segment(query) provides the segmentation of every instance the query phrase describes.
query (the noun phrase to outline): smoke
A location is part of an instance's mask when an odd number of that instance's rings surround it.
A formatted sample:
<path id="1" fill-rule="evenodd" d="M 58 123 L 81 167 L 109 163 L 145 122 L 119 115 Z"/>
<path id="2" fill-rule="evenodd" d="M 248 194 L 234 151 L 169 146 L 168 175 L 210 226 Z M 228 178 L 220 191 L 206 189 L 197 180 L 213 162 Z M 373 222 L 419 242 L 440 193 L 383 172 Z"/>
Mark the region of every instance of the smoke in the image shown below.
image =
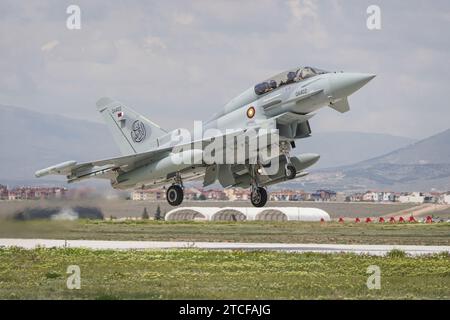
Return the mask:
<path id="1" fill-rule="evenodd" d="M 51 220 L 66 220 L 70 221 L 77 220 L 79 217 L 78 213 L 73 210 L 70 208 L 63 208 L 63 209 L 58 212 L 58 213 L 51 216 L 50 217 Z"/>
<path id="2" fill-rule="evenodd" d="M 93 207 L 84 207 L 78 206 L 72 208 L 68 207 L 62 208 L 27 208 L 23 210 L 17 212 L 12 215 L 12 220 L 23 221 L 44 219 L 55 220 L 60 220 L 71 221 L 79 219 L 86 219 L 103 220 L 104 216 L 102 212 L 99 208 Z"/>

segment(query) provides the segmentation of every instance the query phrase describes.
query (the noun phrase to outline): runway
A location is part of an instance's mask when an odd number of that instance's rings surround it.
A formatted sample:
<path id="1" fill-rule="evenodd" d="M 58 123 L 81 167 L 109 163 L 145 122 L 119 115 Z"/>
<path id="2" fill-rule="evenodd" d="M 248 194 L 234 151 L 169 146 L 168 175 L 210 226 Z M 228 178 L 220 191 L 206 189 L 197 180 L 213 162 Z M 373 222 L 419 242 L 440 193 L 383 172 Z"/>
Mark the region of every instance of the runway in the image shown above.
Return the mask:
<path id="1" fill-rule="evenodd" d="M 434 254 L 444 252 L 450 252 L 450 246 L 427 246 L 405 245 L 354 245 L 332 244 L 296 244 L 274 243 L 242 243 L 220 242 L 195 242 L 173 241 L 117 241 L 83 240 L 62 240 L 40 239 L 0 239 L 0 247 L 18 247 L 26 249 L 33 249 L 37 247 L 42 247 L 51 248 L 55 247 L 62 248 L 85 248 L 97 250 L 141 250 L 174 249 L 187 249 L 192 248 L 210 250 L 244 250 L 248 251 L 257 250 L 273 251 L 294 252 L 300 253 L 307 252 L 332 253 L 347 253 L 366 254 L 382 256 L 394 249 L 398 249 L 403 251 L 410 255 L 415 255 Z"/>

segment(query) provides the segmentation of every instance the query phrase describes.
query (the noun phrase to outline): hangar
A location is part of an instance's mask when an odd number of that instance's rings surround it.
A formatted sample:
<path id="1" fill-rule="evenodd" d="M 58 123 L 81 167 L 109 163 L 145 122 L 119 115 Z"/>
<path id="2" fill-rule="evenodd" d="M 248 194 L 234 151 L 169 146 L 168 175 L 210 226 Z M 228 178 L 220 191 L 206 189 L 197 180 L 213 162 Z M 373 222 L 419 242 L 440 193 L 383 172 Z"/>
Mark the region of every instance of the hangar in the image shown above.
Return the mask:
<path id="1" fill-rule="evenodd" d="M 330 217 L 328 213 L 321 209 L 315 208 L 291 207 L 261 207 L 263 208 L 249 207 L 180 207 L 169 211 L 165 216 L 165 220 L 169 221 L 190 220 L 221 221 L 252 221 L 256 220 L 265 221 L 321 221 L 322 219 L 325 221 L 330 221 Z"/>

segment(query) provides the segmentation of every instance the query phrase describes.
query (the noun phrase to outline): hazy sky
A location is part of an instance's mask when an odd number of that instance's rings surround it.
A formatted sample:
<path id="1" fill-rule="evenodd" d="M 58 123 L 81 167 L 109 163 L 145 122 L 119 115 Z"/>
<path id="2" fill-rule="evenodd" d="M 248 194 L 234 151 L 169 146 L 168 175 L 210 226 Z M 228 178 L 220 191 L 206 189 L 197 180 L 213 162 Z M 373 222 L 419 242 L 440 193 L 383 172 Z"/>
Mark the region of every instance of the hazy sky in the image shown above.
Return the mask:
<path id="1" fill-rule="evenodd" d="M 106 95 L 121 101 L 169 129 L 181 126 L 191 128 L 193 120 L 206 119 L 237 94 L 269 76 L 295 66 L 310 65 L 325 69 L 376 73 L 378 77 L 350 98 L 352 111 L 343 115 L 331 110 L 321 110 L 311 122 L 313 132 L 334 131 L 354 131 L 377 132 L 421 138 L 450 128 L 450 105 L 448 96 L 450 85 L 450 1 L 371 0 L 223 1 L 44 1 L 2 1 L 0 5 L 0 104 L 20 106 L 35 110 L 97 121 L 102 121 L 95 108 L 96 99 Z M 372 32 L 366 28 L 367 7 L 372 4 L 380 5 L 382 30 Z M 67 8 L 72 3 L 81 7 L 81 30 L 66 29 Z"/>

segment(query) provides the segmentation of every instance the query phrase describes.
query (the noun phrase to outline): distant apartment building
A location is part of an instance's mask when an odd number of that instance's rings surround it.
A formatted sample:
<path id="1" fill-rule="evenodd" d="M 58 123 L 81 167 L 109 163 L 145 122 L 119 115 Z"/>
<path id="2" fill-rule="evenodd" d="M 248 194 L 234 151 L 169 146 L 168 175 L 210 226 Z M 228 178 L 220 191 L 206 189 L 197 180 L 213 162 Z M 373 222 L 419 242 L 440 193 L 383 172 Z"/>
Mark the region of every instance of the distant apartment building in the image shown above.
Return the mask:
<path id="1" fill-rule="evenodd" d="M 184 191 L 184 199 L 189 200 L 198 200 L 201 198 L 202 194 L 202 190 L 200 190 L 196 188 L 186 188 Z"/>
<path id="2" fill-rule="evenodd" d="M 338 202 L 344 202 L 346 201 L 346 197 L 345 193 L 341 192 L 337 192 L 336 195 L 336 197 L 335 201 Z"/>
<path id="3" fill-rule="evenodd" d="M 368 191 L 362 195 L 361 200 L 361 201 L 370 202 L 395 202 L 397 198 L 396 194 L 392 192 L 378 191 Z"/>
<path id="4" fill-rule="evenodd" d="M 450 192 L 443 195 L 443 203 L 448 204 L 450 204 Z"/>
<path id="5" fill-rule="evenodd" d="M 305 191 L 285 190 L 280 190 L 278 191 L 274 191 L 269 193 L 269 197 L 270 201 L 305 201 L 309 198 L 309 194 L 304 192 Z"/>
<path id="6" fill-rule="evenodd" d="M 186 188 L 184 191 L 184 200 L 227 200 L 225 192 L 221 190 L 211 190 L 205 191 L 200 189 L 194 188 Z M 131 199 L 137 201 L 155 201 L 164 200 L 166 197 L 166 191 L 163 189 L 145 189 L 141 190 L 134 190 L 131 194 Z"/>
<path id="7" fill-rule="evenodd" d="M 369 191 L 365 193 L 364 192 L 362 199 L 362 201 L 367 202 L 378 202 L 379 200 L 379 193 L 377 192 Z"/>
<path id="8" fill-rule="evenodd" d="M 137 201 L 156 201 L 165 199 L 165 191 L 161 189 L 141 189 L 139 190 L 134 190 L 131 195 L 131 199 Z"/>
<path id="9" fill-rule="evenodd" d="M 230 189 L 225 189 L 224 192 L 229 200 L 230 201 L 250 200 L 249 199 L 250 193 L 248 189 L 234 188 L 228 188 Z"/>
<path id="10" fill-rule="evenodd" d="M 345 201 L 350 202 L 361 202 L 363 198 L 364 194 L 362 193 L 355 193 L 347 196 L 346 197 Z"/>
<path id="11" fill-rule="evenodd" d="M 395 202 L 397 199 L 398 195 L 396 193 L 392 192 L 383 192 L 382 201 L 385 202 Z"/>
<path id="12" fill-rule="evenodd" d="M 419 192 L 413 192 L 411 193 L 407 193 L 401 194 L 398 198 L 398 202 L 403 203 L 424 203 L 425 199 L 425 195 L 423 193 Z"/>
<path id="13" fill-rule="evenodd" d="M 336 199 L 337 193 L 333 191 L 329 190 L 317 190 L 317 191 L 311 194 L 311 200 L 318 202 L 323 202 L 336 201 Z"/>
<path id="14" fill-rule="evenodd" d="M 8 191 L 7 200 L 27 200 L 48 199 L 59 199 L 64 197 L 67 192 L 67 188 L 57 187 L 18 187 Z"/>
<path id="15" fill-rule="evenodd" d="M 440 195 L 435 193 L 431 194 L 425 194 L 424 197 L 424 201 L 422 202 L 427 203 L 437 203 L 439 200 Z"/>
<path id="16" fill-rule="evenodd" d="M 0 185 L 0 200 L 7 200 L 8 198 L 8 187 L 3 185 Z"/>
<path id="17" fill-rule="evenodd" d="M 204 192 L 202 193 L 206 199 L 207 200 L 227 200 L 229 199 L 225 192 L 222 190 L 210 190 L 206 191 L 202 191 Z"/>

